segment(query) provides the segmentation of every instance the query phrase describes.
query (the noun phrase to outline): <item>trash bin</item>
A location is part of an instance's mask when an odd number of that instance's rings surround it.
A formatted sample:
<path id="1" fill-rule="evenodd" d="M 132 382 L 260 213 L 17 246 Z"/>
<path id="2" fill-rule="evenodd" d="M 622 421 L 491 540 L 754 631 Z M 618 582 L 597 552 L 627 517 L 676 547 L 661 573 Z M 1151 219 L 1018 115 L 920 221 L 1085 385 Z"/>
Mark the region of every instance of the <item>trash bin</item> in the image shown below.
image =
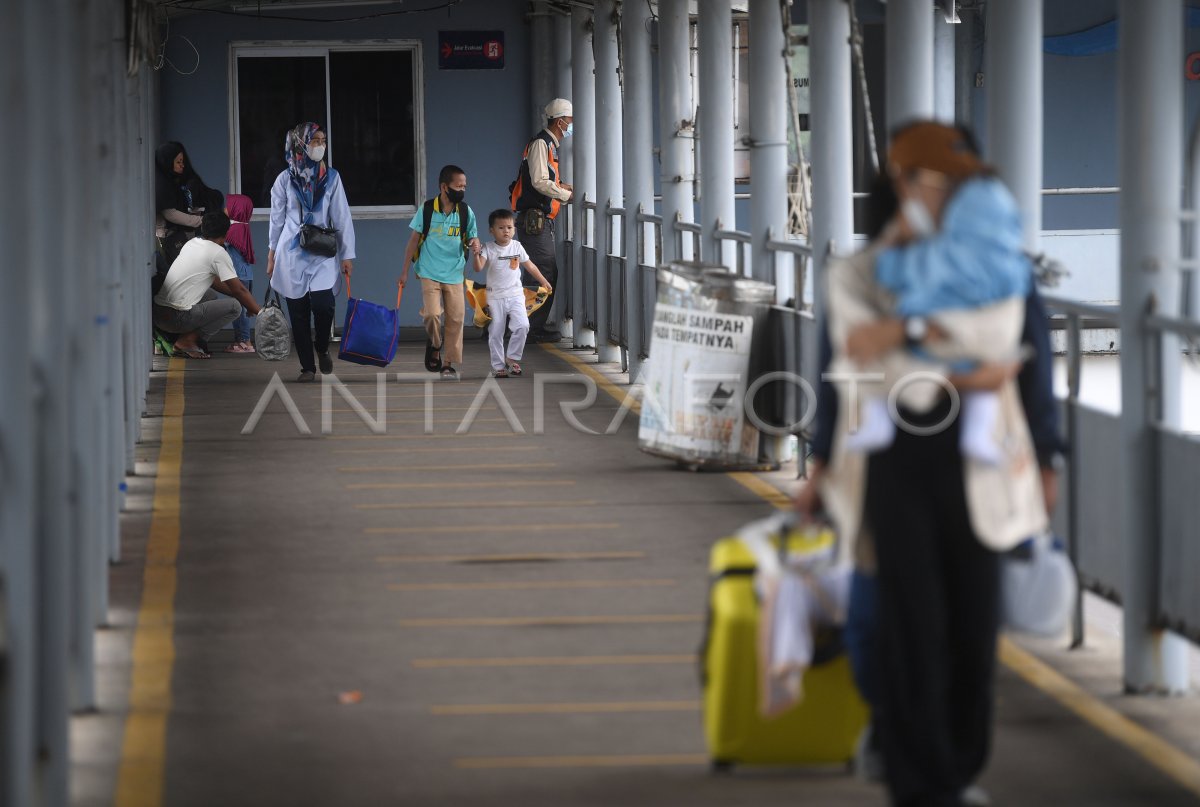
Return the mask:
<path id="1" fill-rule="evenodd" d="M 647 452 L 673 459 L 688 467 L 729 470 L 761 468 L 759 432 L 745 417 L 745 392 L 764 350 L 767 311 L 774 300 L 774 285 L 734 275 L 724 266 L 694 262 L 677 262 L 657 269 L 658 294 L 646 366 L 638 445 Z"/>

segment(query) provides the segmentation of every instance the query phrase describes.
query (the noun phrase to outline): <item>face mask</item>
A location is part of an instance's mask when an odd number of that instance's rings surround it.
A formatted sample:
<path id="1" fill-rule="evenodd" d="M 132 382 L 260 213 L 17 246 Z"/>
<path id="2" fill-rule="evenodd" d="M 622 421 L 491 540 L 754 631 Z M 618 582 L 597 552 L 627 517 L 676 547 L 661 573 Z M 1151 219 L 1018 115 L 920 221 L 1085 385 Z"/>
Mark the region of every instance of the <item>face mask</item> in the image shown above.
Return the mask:
<path id="1" fill-rule="evenodd" d="M 926 206 L 918 199 L 911 197 L 902 202 L 901 209 L 904 217 L 916 237 L 923 238 L 932 235 L 936 230 L 936 225 Z"/>
<path id="2" fill-rule="evenodd" d="M 306 149 L 308 157 L 315 162 L 319 162 L 323 159 L 326 149 L 326 145 L 320 145 L 314 146 L 310 145 Z"/>
<path id="3" fill-rule="evenodd" d="M 456 205 L 464 200 L 466 191 L 449 188 L 447 188 L 446 194 L 451 203 Z"/>
<path id="4" fill-rule="evenodd" d="M 567 126 L 564 132 L 564 137 L 571 137 L 573 133 L 573 121 L 567 125 Z"/>

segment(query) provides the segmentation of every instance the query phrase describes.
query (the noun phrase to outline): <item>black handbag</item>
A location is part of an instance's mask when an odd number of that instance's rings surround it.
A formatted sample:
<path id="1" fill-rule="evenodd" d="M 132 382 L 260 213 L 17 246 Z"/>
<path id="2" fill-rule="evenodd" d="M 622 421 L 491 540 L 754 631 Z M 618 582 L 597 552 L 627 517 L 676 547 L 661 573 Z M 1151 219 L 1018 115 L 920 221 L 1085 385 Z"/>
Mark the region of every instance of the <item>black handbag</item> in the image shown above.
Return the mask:
<path id="1" fill-rule="evenodd" d="M 301 225 L 299 233 L 299 244 L 302 249 L 310 253 L 323 257 L 335 257 L 338 252 L 337 229 L 325 227 L 313 224 L 303 224 L 303 212 L 301 208 Z"/>

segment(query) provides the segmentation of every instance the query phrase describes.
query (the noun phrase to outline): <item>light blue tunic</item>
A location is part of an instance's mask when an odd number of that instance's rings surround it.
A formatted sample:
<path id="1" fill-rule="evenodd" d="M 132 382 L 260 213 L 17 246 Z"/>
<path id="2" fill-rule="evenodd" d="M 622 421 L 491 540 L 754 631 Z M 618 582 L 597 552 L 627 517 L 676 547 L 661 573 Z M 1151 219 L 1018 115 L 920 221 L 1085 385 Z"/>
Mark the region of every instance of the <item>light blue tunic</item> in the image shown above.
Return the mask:
<path id="1" fill-rule="evenodd" d="M 275 251 L 275 270 L 271 279 L 271 287 L 287 298 L 301 298 L 311 291 L 333 289 L 336 295 L 339 287 L 341 261 L 355 258 L 355 236 L 350 210 L 340 175 L 330 167 L 324 195 L 304 222 L 337 229 L 338 253 L 335 257 L 323 257 L 301 250 L 298 241 L 302 212 L 299 196 L 291 184 L 289 173 L 283 170 L 277 178 L 271 192 L 271 215 L 269 233 L 269 247 Z"/>
<path id="2" fill-rule="evenodd" d="M 1025 297 L 1031 284 L 1032 267 L 1023 250 L 1023 234 L 1020 215 L 1015 199 L 998 179 L 980 178 L 965 182 L 948 202 L 939 231 L 931 236 L 906 245 L 885 250 L 877 257 L 876 270 L 878 282 L 897 295 L 897 313 L 903 316 L 935 314 L 940 311 L 977 308 L 1016 296 Z"/>

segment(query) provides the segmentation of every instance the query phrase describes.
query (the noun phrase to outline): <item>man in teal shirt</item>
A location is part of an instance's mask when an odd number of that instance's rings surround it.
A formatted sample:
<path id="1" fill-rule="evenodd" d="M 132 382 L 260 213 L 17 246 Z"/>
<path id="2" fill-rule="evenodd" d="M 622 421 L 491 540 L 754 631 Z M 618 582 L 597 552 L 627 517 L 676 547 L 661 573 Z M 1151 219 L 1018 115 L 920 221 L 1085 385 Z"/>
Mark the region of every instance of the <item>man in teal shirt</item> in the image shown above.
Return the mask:
<path id="1" fill-rule="evenodd" d="M 412 232 L 406 250 L 399 285 L 403 288 L 407 283 L 410 264 L 415 263 L 416 276 L 420 279 L 423 298 L 421 314 L 427 334 L 426 368 L 433 372 L 440 372 L 444 379 L 458 380 L 456 365 L 461 363 L 465 309 L 463 285 L 467 254 L 481 252 L 475 215 L 464 201 L 467 183 L 465 172 L 456 165 L 446 165 L 439 174 L 439 195 L 423 204 L 410 224 Z"/>

